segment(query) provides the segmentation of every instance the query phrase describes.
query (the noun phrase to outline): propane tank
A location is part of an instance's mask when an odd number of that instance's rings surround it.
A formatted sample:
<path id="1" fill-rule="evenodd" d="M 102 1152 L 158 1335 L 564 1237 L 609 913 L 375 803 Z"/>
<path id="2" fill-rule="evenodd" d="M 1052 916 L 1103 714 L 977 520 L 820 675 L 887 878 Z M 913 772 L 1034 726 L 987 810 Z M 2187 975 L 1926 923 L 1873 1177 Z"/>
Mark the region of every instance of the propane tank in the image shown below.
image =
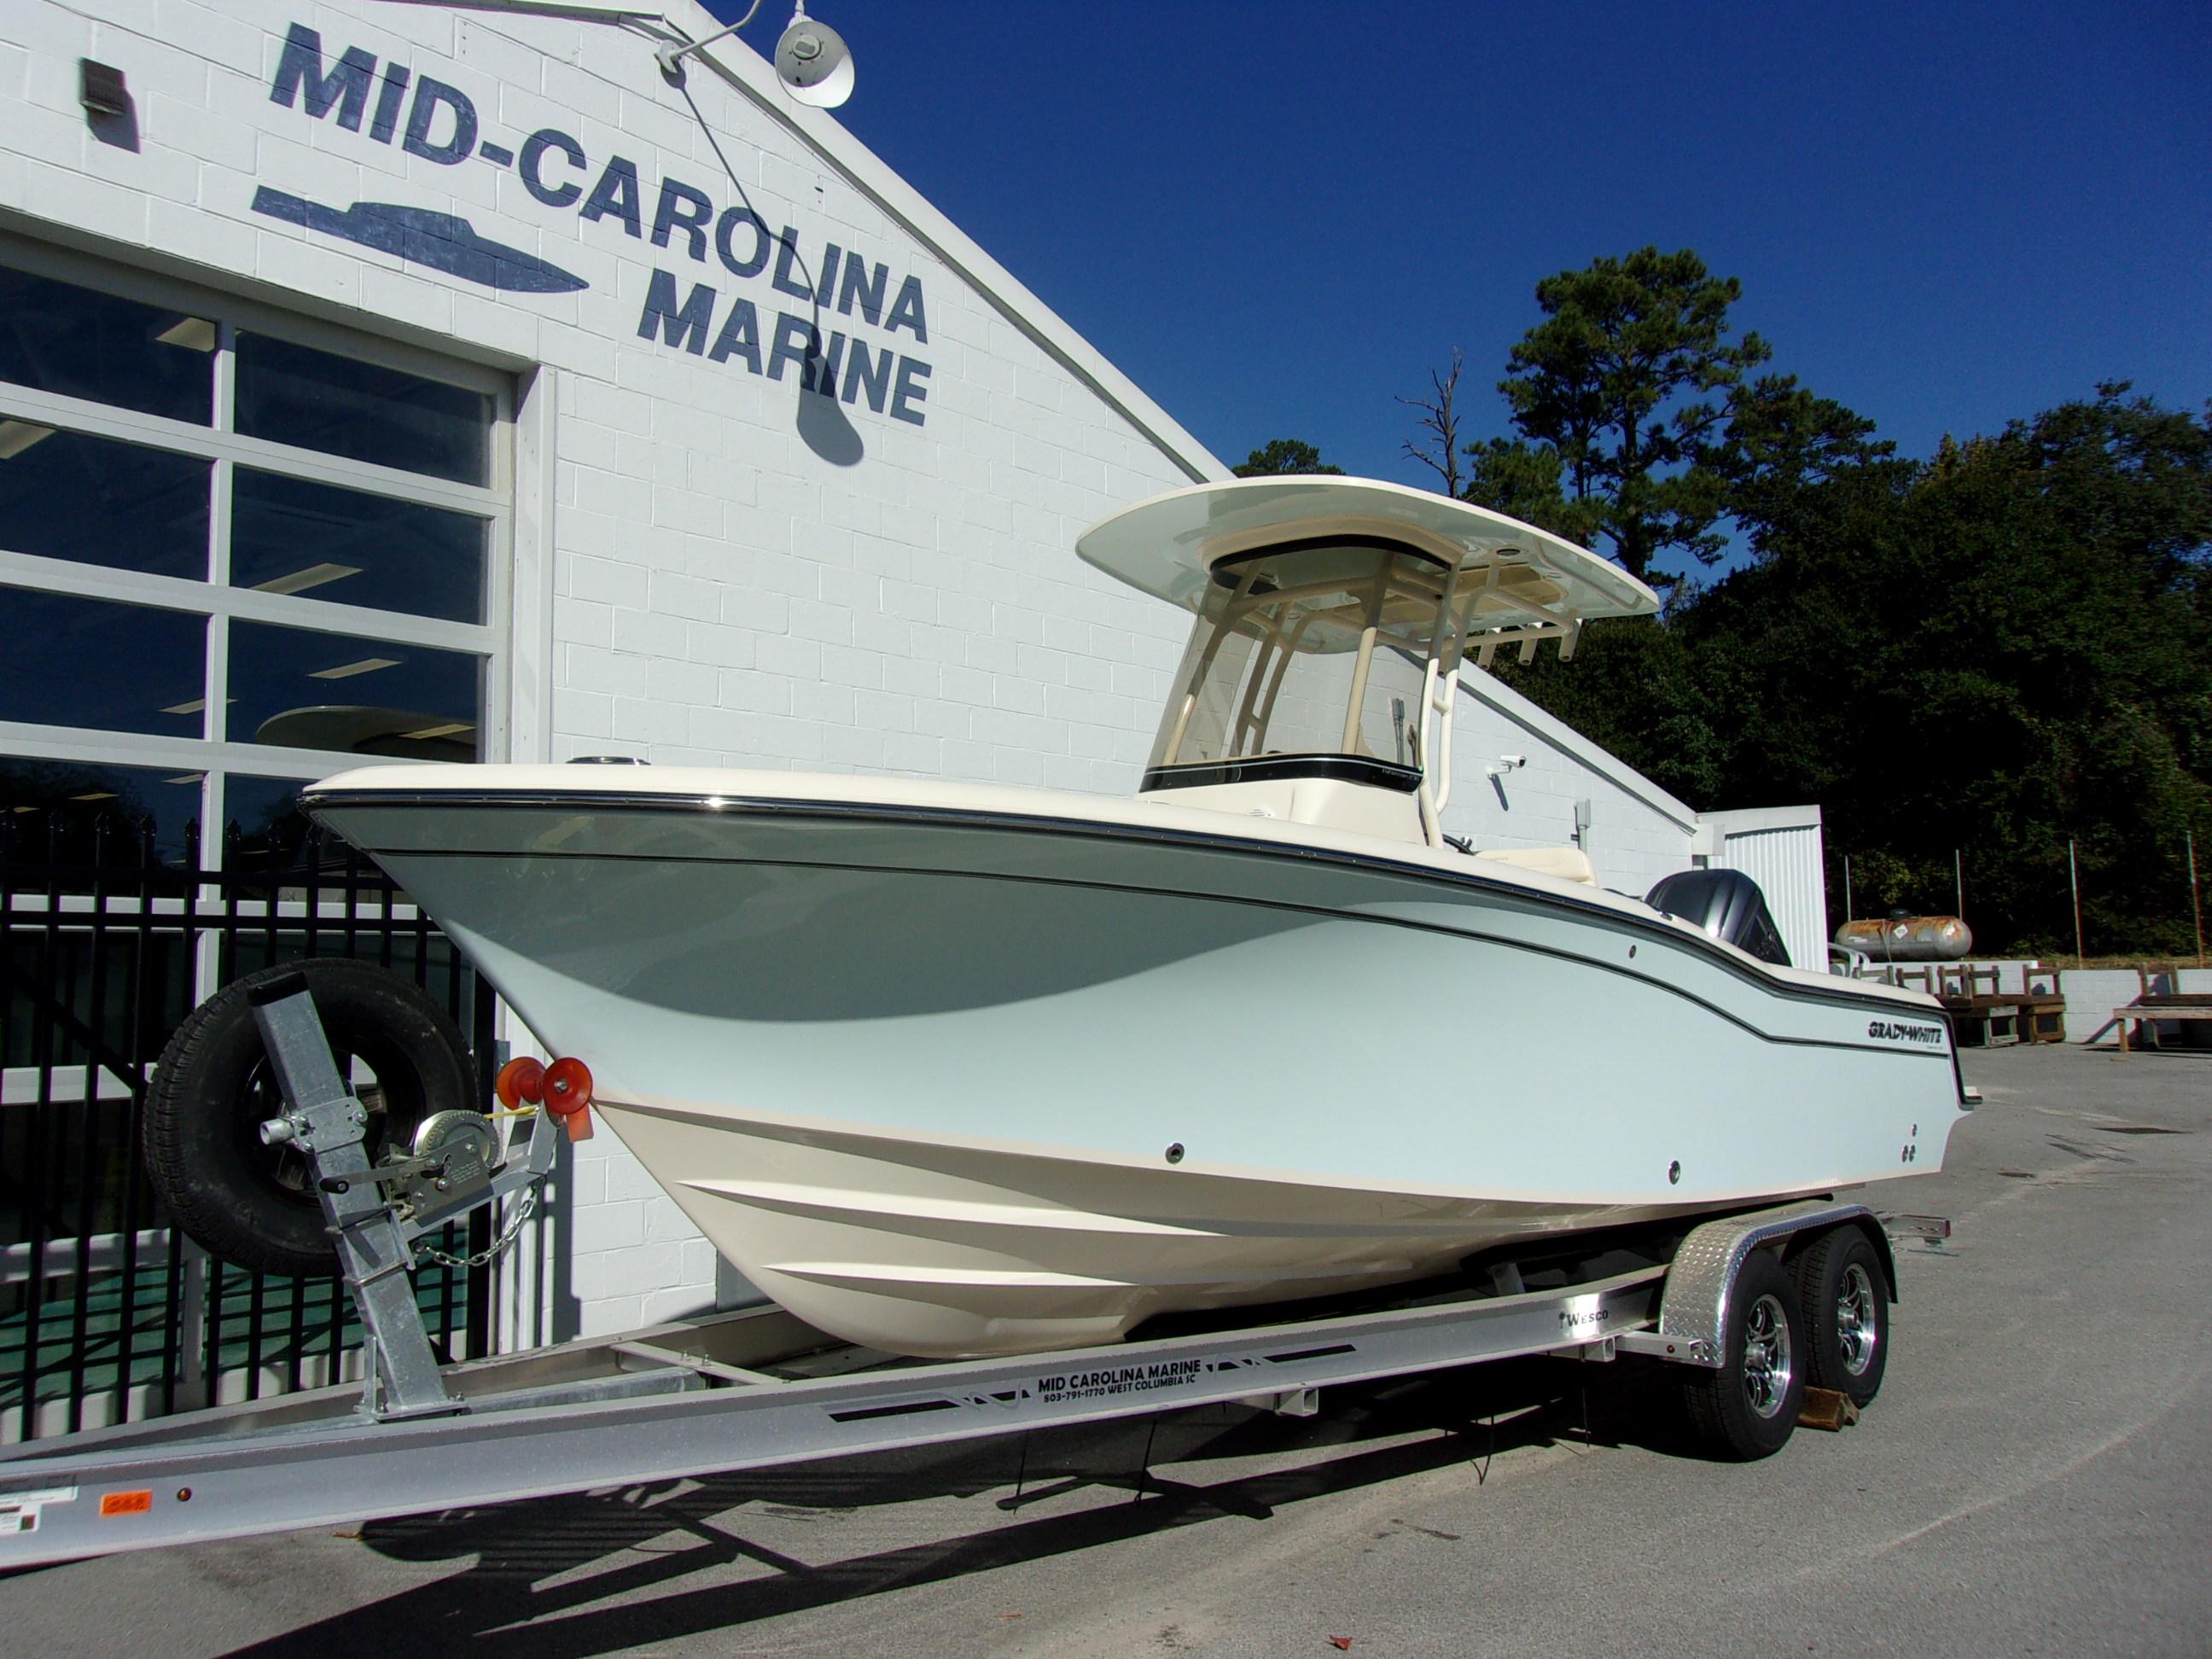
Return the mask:
<path id="1" fill-rule="evenodd" d="M 1838 928 L 1833 942 L 1863 952 L 1875 963 L 1957 961 L 1968 956 L 1973 945 L 1971 929 L 1961 918 L 1948 915 L 1919 916 L 1902 915 L 1882 921 L 1852 921 Z"/>

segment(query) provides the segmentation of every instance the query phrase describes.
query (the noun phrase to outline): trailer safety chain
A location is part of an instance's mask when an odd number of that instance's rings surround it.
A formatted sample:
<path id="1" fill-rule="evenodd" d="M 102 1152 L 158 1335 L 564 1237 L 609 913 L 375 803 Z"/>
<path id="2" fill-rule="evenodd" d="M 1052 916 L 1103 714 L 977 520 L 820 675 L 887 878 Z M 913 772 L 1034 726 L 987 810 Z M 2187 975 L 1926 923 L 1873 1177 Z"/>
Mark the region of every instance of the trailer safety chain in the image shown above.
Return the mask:
<path id="1" fill-rule="evenodd" d="M 464 1257 L 455 1256 L 424 1242 L 417 1246 L 417 1255 L 449 1268 L 469 1269 L 489 1266 L 514 1243 L 523 1225 L 535 1211 L 542 1185 L 534 1182 L 525 1192 L 507 1224 L 495 1238 L 482 1250 Z"/>

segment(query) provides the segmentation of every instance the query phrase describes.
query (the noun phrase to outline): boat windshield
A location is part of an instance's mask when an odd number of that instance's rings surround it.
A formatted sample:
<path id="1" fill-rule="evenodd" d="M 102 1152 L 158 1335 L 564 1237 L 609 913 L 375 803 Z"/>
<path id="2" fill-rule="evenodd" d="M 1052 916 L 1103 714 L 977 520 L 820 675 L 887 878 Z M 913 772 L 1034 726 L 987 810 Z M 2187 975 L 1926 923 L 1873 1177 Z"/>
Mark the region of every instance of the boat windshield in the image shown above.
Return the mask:
<path id="1" fill-rule="evenodd" d="M 1420 703 L 1425 667 L 1433 649 L 1446 654 L 1439 670 L 1448 672 L 1455 661 L 1462 629 L 1438 627 L 1438 611 L 1449 574 L 1443 563 L 1397 545 L 1334 540 L 1272 549 L 1220 561 L 1212 569 L 1195 628 L 1176 678 L 1151 762 L 1151 771 L 1278 756 L 1350 756 L 1417 772 L 1422 764 Z"/>

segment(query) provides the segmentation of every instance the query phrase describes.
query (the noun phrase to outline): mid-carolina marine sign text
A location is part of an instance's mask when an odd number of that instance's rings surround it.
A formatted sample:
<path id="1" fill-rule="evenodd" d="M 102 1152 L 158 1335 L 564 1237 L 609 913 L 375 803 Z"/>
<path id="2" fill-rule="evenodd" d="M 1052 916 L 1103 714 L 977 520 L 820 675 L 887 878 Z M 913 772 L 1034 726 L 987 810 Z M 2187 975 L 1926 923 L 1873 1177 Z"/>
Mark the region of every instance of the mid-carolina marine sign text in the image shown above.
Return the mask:
<path id="1" fill-rule="evenodd" d="M 805 250 L 793 226 L 771 228 L 748 203 L 723 206 L 706 189 L 668 175 L 647 184 L 634 161 L 616 154 L 594 161 L 575 137 L 551 126 L 534 131 L 511 145 L 486 130 L 474 100 L 454 85 L 354 46 L 328 59 L 318 30 L 292 23 L 270 87 L 270 101 L 441 166 L 477 161 L 514 171 L 531 198 L 699 266 L 689 274 L 655 265 L 636 330 L 639 337 L 774 380 L 793 373 L 802 389 L 922 425 L 931 364 L 901 349 L 928 343 L 922 282 L 827 240 Z M 465 218 L 389 203 L 320 204 L 263 185 L 253 200 L 254 210 L 509 293 L 573 292 L 589 288 L 586 280 L 540 257 L 481 235 Z M 825 320 L 844 320 L 823 341 Z"/>

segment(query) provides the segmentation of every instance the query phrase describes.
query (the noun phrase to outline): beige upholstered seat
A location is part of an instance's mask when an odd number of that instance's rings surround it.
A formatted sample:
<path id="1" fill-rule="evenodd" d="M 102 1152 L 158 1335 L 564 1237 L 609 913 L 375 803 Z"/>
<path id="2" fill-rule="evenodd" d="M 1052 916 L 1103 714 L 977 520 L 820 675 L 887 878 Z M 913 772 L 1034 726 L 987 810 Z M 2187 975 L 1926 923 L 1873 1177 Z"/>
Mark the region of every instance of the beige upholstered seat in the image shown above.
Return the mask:
<path id="1" fill-rule="evenodd" d="M 1556 846 L 1513 849 L 1494 849 L 1478 852 L 1476 857 L 1492 860 L 1562 879 L 1596 885 L 1596 875 L 1593 866 L 1584 853 L 1577 848 Z"/>

